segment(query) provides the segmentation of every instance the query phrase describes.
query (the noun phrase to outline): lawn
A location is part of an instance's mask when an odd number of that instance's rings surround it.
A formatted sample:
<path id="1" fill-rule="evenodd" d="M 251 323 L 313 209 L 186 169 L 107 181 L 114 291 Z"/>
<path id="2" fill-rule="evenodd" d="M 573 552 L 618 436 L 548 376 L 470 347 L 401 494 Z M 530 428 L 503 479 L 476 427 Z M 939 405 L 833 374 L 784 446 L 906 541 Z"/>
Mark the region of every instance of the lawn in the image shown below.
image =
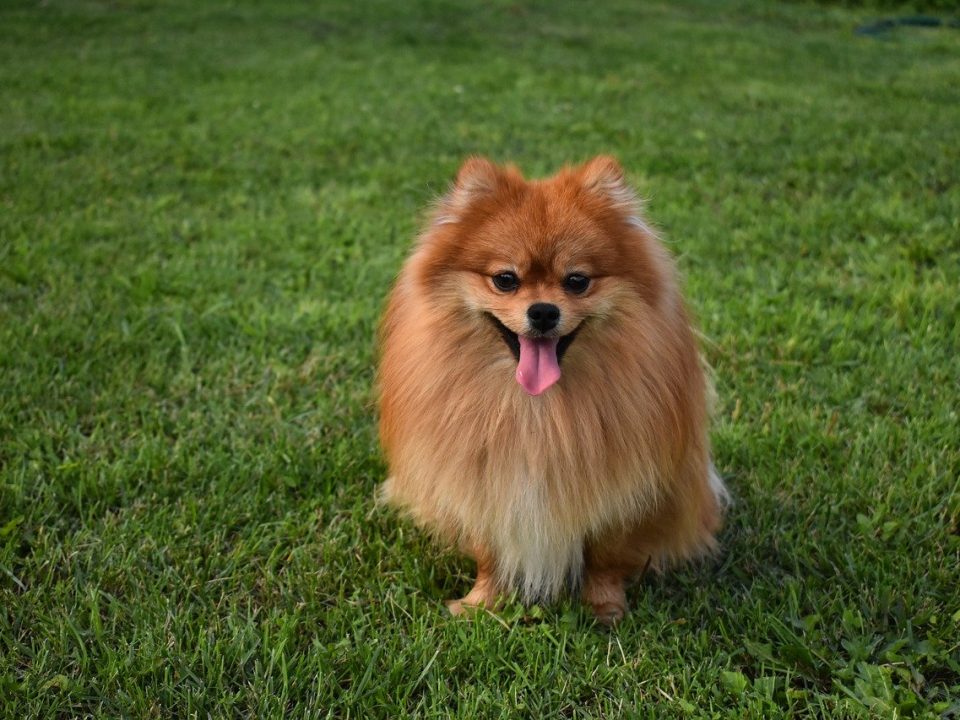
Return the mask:
<path id="1" fill-rule="evenodd" d="M 960 29 L 899 27 L 875 37 L 854 34 L 878 12 L 793 3 L 711 2 L 246 2 L 11 0 L 0 7 L 0 717 L 830 717 L 960 717 L 960 113 Z M 469 153 L 484 153 L 538 176 L 601 152 L 617 154 L 680 265 L 719 390 L 713 437 L 717 464 L 736 497 L 717 558 L 633 586 L 631 615 L 613 632 L 597 625 L 576 602 L 453 620 L 441 602 L 468 589 L 473 568 L 373 501 L 385 471 L 374 428 L 375 327 L 386 294 L 428 205 Z"/>

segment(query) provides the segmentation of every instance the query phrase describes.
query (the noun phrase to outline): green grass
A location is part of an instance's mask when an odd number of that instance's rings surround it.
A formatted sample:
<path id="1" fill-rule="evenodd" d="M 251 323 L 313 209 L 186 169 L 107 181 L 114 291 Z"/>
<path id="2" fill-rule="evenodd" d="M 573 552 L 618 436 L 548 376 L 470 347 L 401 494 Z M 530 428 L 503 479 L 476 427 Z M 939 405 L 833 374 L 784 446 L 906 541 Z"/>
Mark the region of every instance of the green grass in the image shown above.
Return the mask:
<path id="1" fill-rule="evenodd" d="M 878 40 L 852 34 L 876 13 L 793 3 L 703 2 L 508 3 L 424 2 L 232 3 L 54 0 L 0 6 L 0 709 L 3 717 L 835 717 L 960 716 L 960 390 L 960 30 L 900 28 Z M 377 314 L 427 205 L 469 153 L 485 153 L 540 175 L 602 151 L 618 154 L 679 260 L 719 388 L 714 451 L 737 499 L 722 537 L 722 556 L 632 588 L 632 613 L 615 632 L 598 627 L 575 602 L 454 621 L 441 602 L 468 589 L 472 568 L 372 501 L 385 470 L 376 442 L 372 388 Z"/>

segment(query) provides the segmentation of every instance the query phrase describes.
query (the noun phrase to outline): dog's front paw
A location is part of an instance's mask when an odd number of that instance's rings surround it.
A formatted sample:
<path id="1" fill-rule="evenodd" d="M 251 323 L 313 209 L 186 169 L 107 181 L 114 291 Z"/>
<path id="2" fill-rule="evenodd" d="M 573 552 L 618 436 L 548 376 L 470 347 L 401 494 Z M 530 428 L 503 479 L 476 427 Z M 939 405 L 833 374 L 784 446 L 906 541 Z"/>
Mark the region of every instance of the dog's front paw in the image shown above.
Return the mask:
<path id="1" fill-rule="evenodd" d="M 485 602 L 471 602 L 469 596 L 463 598 L 450 600 L 446 602 L 446 606 L 451 615 L 456 617 L 470 614 L 482 610 L 485 606 Z"/>
<path id="2" fill-rule="evenodd" d="M 590 605 L 592 612 L 598 621 L 608 626 L 614 626 L 622 620 L 626 612 L 626 608 L 624 604 L 613 602 L 605 602 L 603 603 Z"/>
<path id="3" fill-rule="evenodd" d="M 623 580 L 621 576 L 609 573 L 588 574 L 583 591 L 583 600 L 591 609 L 597 620 L 606 625 L 612 626 L 622 620 L 626 613 L 627 606 Z"/>
<path id="4" fill-rule="evenodd" d="M 446 607 L 452 616 L 462 616 L 468 609 L 472 609 L 472 606 L 465 606 L 462 599 L 454 599 L 446 602 Z"/>

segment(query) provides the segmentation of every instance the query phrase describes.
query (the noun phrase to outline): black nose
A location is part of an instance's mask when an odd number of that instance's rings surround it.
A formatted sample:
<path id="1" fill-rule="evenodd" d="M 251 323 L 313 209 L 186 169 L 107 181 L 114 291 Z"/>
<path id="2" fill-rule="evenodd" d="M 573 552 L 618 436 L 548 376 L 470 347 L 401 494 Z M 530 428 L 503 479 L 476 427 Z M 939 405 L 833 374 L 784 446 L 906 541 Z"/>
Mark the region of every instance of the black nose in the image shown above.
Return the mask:
<path id="1" fill-rule="evenodd" d="M 560 315 L 560 309 L 555 305 L 548 303 L 535 303 L 528 308 L 527 313 L 531 326 L 540 332 L 544 333 L 549 331 L 556 327 L 559 321 Z"/>

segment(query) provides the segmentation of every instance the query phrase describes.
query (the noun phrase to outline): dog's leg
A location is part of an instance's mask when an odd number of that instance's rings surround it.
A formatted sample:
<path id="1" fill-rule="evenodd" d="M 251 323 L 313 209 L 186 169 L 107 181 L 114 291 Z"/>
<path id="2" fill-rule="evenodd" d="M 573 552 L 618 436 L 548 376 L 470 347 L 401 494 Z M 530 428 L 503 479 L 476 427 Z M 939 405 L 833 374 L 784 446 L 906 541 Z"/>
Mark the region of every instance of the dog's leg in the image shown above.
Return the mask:
<path id="1" fill-rule="evenodd" d="M 474 552 L 477 562 L 477 576 L 474 585 L 468 594 L 460 599 L 448 601 L 447 606 L 452 615 L 460 615 L 467 611 L 481 606 L 491 610 L 495 608 L 499 591 L 494 574 L 494 564 L 491 558 L 484 552 Z"/>
<path id="2" fill-rule="evenodd" d="M 582 592 L 582 599 L 587 603 L 598 620 L 607 625 L 614 625 L 624 617 L 627 607 L 625 589 L 625 577 L 622 571 L 616 568 L 599 567 L 595 565 L 591 568 L 588 564 Z"/>

